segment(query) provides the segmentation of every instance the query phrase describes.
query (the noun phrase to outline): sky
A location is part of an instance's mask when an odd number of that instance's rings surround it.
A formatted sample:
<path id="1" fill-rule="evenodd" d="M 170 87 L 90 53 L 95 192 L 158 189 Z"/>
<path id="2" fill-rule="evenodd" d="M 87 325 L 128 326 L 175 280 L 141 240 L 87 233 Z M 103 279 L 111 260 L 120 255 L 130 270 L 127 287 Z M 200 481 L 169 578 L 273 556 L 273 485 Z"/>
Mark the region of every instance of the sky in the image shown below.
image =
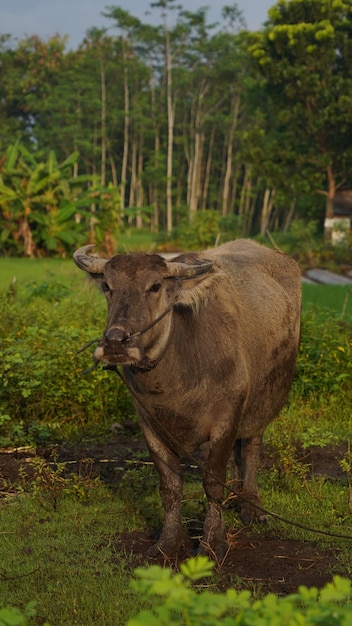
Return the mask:
<path id="1" fill-rule="evenodd" d="M 88 28 L 95 27 L 112 27 L 112 20 L 105 19 L 101 14 L 107 6 L 119 6 L 143 21 L 148 21 L 146 13 L 150 7 L 150 0 L 0 0 L 0 34 L 9 34 L 20 39 L 34 34 L 44 39 L 57 34 L 69 36 L 68 47 L 75 48 L 81 43 Z M 237 4 L 243 13 L 247 26 L 251 30 L 257 30 L 267 18 L 267 9 L 276 4 L 275 0 L 237 0 Z M 234 4 L 231 0 L 178 0 L 180 4 L 187 10 L 194 11 L 205 6 L 209 6 L 208 19 L 209 23 L 220 19 L 222 6 Z M 156 10 L 153 15 L 157 15 Z"/>

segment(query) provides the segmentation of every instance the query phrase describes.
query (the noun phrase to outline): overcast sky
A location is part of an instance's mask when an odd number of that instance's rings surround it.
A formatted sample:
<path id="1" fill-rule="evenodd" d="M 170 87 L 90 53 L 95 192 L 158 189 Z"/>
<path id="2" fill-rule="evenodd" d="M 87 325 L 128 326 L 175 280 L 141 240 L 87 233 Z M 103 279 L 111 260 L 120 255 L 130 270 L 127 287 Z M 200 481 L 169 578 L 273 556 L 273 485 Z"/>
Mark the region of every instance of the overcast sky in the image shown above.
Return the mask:
<path id="1" fill-rule="evenodd" d="M 108 6 L 119 6 L 126 10 L 143 21 L 147 21 L 145 13 L 150 7 L 150 0 L 122 0 L 118 1 L 110 0 L 0 0 L 0 34 L 10 34 L 16 38 L 21 38 L 35 34 L 44 39 L 58 33 L 62 35 L 69 35 L 69 47 L 75 48 L 83 39 L 87 29 L 94 27 L 112 26 L 112 20 L 108 20 L 100 14 Z M 237 5 L 242 11 L 249 29 L 254 30 L 258 29 L 267 18 L 267 9 L 276 4 L 275 0 L 238 0 Z M 180 0 L 179 4 L 191 11 L 196 11 L 199 7 L 209 6 L 208 18 L 209 22 L 219 20 L 221 7 L 232 4 L 232 0 Z"/>

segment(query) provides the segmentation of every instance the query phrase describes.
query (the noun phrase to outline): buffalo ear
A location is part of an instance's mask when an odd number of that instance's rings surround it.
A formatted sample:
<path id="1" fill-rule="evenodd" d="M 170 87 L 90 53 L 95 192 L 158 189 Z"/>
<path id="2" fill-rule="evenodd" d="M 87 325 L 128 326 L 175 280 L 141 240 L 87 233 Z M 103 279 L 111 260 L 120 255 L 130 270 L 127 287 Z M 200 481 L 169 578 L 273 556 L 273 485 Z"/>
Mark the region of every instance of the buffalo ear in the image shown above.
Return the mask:
<path id="1" fill-rule="evenodd" d="M 175 266 L 175 270 L 171 269 L 171 275 L 177 279 L 180 279 L 180 289 L 177 295 L 176 307 L 192 309 L 194 313 L 198 313 L 201 308 L 209 298 L 213 291 L 210 287 L 218 278 L 218 267 L 212 260 L 192 257 L 192 263 L 184 262 L 184 259 L 168 263 L 168 271 L 171 266 Z"/>

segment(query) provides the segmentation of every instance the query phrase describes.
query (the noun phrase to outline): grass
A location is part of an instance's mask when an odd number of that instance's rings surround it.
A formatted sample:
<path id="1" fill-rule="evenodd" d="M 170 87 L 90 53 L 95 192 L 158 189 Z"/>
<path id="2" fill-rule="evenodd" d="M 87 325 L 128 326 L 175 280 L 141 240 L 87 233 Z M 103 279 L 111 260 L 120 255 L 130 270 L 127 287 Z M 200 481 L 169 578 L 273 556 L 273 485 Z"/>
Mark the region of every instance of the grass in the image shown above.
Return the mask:
<path id="1" fill-rule="evenodd" d="M 132 558 L 119 544 L 118 534 L 125 531 L 142 532 L 146 527 L 150 528 L 152 518 L 145 520 L 145 507 L 150 507 L 150 516 L 157 509 L 157 523 L 161 523 L 155 477 L 149 482 L 149 468 L 141 467 L 126 475 L 124 485 L 114 495 L 97 480 L 84 479 L 61 483 L 62 489 L 55 503 L 49 482 L 36 483 L 26 492 L 6 498 L 0 507 L 1 583 L 1 599 L 8 604 L 24 607 L 29 601 L 36 600 L 38 613 L 35 624 L 41 624 L 45 619 L 53 626 L 79 625 L 123 626 L 129 618 L 148 605 L 146 600 L 133 592 L 130 587 L 134 566 Z M 280 477 L 275 468 L 260 473 L 259 480 L 263 505 L 285 517 L 310 526 L 344 534 L 352 534 L 352 519 L 350 514 L 348 485 L 346 481 L 333 482 L 322 479 L 303 479 L 293 473 Z M 272 519 L 268 526 L 255 528 L 258 535 L 278 537 L 283 541 L 290 539 L 314 543 L 315 547 L 333 547 L 338 558 L 337 571 L 345 576 L 352 576 L 352 557 L 347 541 L 316 535 Z M 200 480 L 187 479 L 183 507 L 184 520 L 202 520 L 204 496 L 200 487 Z M 238 530 L 241 526 L 236 515 L 226 510 L 225 515 L 229 527 Z M 232 584 L 242 586 L 246 583 L 234 580 Z M 220 584 L 216 577 L 212 581 L 212 585 Z M 149 486 L 145 494 L 146 479 Z"/>
<path id="2" fill-rule="evenodd" d="M 310 284 L 302 283 L 302 294 L 303 310 L 307 310 L 314 308 L 321 310 L 332 311 L 336 312 L 346 319 L 352 319 L 352 286 L 326 285 Z"/>
<path id="3" fill-rule="evenodd" d="M 21 295 L 28 285 L 53 282 L 52 283 L 68 287 L 81 276 L 71 260 L 53 259 L 33 259 L 13 258 L 0 258 L 0 292 L 9 288 L 11 284 L 15 281 L 16 288 Z"/>
<path id="4" fill-rule="evenodd" d="M 101 487 L 92 489 L 90 502 L 82 503 L 70 494 L 61 498 L 56 511 L 47 502 L 45 507 L 32 495 L 24 494 L 7 500 L 0 509 L 1 525 L 1 601 L 21 608 L 35 598 L 38 608 L 38 625 L 44 617 L 54 626 L 99 624 L 108 626 L 122 624 L 142 606 L 140 600 L 128 587 L 133 572 L 129 556 L 118 551 L 116 533 L 128 529 L 133 530 L 133 515 L 127 518 L 123 502 L 112 496 Z M 141 528 L 142 523 L 139 519 L 135 527 Z"/>

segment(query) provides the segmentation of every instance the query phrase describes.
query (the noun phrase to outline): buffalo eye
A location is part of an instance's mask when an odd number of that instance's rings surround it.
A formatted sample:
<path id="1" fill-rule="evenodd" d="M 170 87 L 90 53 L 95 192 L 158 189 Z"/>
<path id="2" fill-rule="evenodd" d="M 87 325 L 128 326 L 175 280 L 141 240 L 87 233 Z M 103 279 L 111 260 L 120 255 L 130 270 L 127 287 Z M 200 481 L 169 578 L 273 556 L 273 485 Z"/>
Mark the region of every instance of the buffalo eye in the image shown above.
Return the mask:
<path id="1" fill-rule="evenodd" d="M 101 284 L 101 290 L 106 294 L 110 293 L 111 290 L 110 289 L 107 283 L 105 282 L 107 281 L 102 281 Z"/>
<path id="2" fill-rule="evenodd" d="M 155 293 L 159 292 L 161 288 L 161 284 L 160 282 L 156 282 L 148 289 L 148 293 Z"/>

